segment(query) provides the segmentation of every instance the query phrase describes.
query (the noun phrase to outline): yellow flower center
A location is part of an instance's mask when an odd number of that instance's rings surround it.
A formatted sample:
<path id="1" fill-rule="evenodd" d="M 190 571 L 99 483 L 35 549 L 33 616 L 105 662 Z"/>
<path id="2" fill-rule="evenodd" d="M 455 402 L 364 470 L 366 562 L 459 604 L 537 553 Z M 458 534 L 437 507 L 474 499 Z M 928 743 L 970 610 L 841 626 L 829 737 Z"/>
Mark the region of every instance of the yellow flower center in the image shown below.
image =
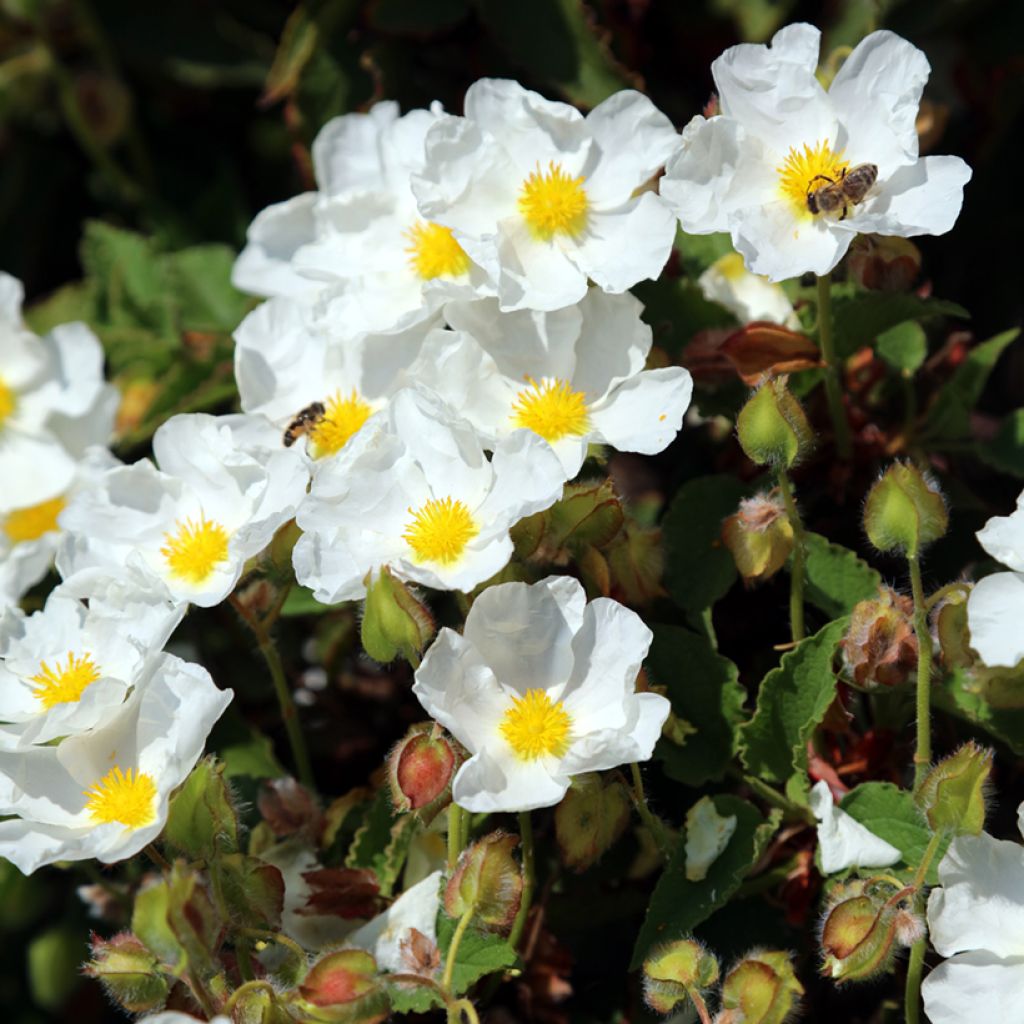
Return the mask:
<path id="1" fill-rule="evenodd" d="M 66 665 L 62 667 L 59 658 L 52 668 L 45 660 L 41 662 L 39 672 L 30 679 L 35 684 L 32 693 L 42 704 L 45 709 L 49 709 L 58 704 L 77 702 L 90 684 L 100 678 L 100 671 L 88 653 L 80 657 L 69 651 Z"/>
<path id="2" fill-rule="evenodd" d="M 226 560 L 228 553 L 228 533 L 220 524 L 200 516 L 198 523 L 190 519 L 176 522 L 176 532 L 164 534 L 165 545 L 160 549 L 172 574 L 193 584 L 199 584 L 206 580 L 218 564 Z"/>
<path id="3" fill-rule="evenodd" d="M 780 176 L 779 185 L 782 195 L 789 200 L 798 214 L 808 217 L 813 216 L 808 208 L 807 201 L 808 192 L 838 180 L 843 170 L 849 169 L 849 163 L 844 160 L 842 151 L 834 152 L 829 142 L 821 142 L 812 148 L 806 145 L 800 150 L 791 148 L 786 160 L 777 170 Z"/>
<path id="4" fill-rule="evenodd" d="M 551 161 L 547 173 L 543 173 L 538 163 L 537 170 L 529 175 L 522 185 L 519 198 L 519 209 L 531 232 L 537 238 L 548 241 L 558 234 L 564 234 L 574 238 L 582 232 L 586 224 L 588 201 L 582 177 L 573 178 L 566 174 L 559 163 Z"/>
<path id="5" fill-rule="evenodd" d="M 517 756 L 524 760 L 533 760 L 544 755 L 563 756 L 568 749 L 571 719 L 561 702 L 553 702 L 543 689 L 531 689 L 521 698 L 513 698 L 512 706 L 504 713 L 499 730 Z"/>
<path id="6" fill-rule="evenodd" d="M 470 259 L 455 238 L 451 229 L 445 226 L 430 222 L 419 222 L 405 232 L 410 244 L 406 249 L 412 269 L 424 280 L 430 280 L 443 276 L 459 276 L 469 271 Z"/>
<path id="7" fill-rule="evenodd" d="M 14 393 L 4 381 L 0 377 L 0 426 L 2 426 L 5 420 L 13 413 L 16 404 Z"/>
<path id="8" fill-rule="evenodd" d="M 14 544 L 38 539 L 46 533 L 58 531 L 59 527 L 57 520 L 66 503 L 64 497 L 58 497 L 39 504 L 16 510 L 8 514 L 3 523 L 3 529 L 10 541 Z"/>
<path id="9" fill-rule="evenodd" d="M 447 498 L 428 500 L 423 506 L 414 512 L 412 508 L 408 510 L 413 517 L 403 534 L 403 538 L 413 550 L 416 560 L 423 562 L 438 562 L 445 565 L 455 562 L 462 554 L 468 542 L 479 533 L 479 528 L 463 501 Z"/>
<path id="10" fill-rule="evenodd" d="M 519 392 L 512 408 L 512 418 L 516 426 L 528 428 L 549 441 L 556 441 L 568 435 L 579 436 L 586 434 L 588 429 L 588 416 L 585 393 L 572 389 L 567 382 L 559 379 L 548 379 L 539 383 L 530 378 L 530 387 Z"/>
<path id="11" fill-rule="evenodd" d="M 130 768 L 126 774 L 119 766 L 115 767 L 83 794 L 88 798 L 87 809 L 96 823 L 120 823 L 130 828 L 139 828 L 154 822 L 156 815 L 155 806 L 157 791 L 153 779 L 146 773 L 135 773 Z"/>
<path id="12" fill-rule="evenodd" d="M 740 254 L 734 252 L 724 255 L 714 262 L 713 268 L 719 272 L 725 280 L 734 281 L 742 279 L 746 273 L 746 270 L 743 258 Z"/>
<path id="13" fill-rule="evenodd" d="M 324 415 L 313 428 L 310 433 L 314 456 L 318 458 L 337 453 L 360 429 L 372 413 L 370 405 L 360 398 L 354 388 L 349 397 L 343 397 L 339 391 L 326 401 Z"/>

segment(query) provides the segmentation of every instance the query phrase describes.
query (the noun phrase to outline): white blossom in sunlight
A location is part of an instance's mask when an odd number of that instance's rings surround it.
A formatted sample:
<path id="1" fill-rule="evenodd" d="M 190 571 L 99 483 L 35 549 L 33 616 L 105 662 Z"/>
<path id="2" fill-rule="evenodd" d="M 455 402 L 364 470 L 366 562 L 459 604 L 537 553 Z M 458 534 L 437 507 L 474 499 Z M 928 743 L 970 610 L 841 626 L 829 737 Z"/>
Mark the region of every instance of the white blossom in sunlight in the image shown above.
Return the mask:
<path id="1" fill-rule="evenodd" d="M 955 156 L 919 156 L 915 118 L 930 67 L 922 51 L 888 30 L 869 33 L 848 56 L 826 92 L 816 76 L 821 32 L 808 24 L 794 24 L 777 32 L 769 45 L 744 44 L 727 49 L 711 66 L 722 113 L 710 118 L 697 115 L 683 131 L 683 145 L 667 167 L 659 189 L 678 214 L 683 230 L 693 234 L 728 232 L 751 271 L 778 282 L 810 271 L 823 276 L 834 268 L 858 233 L 903 236 L 946 233 L 957 219 L 971 168 Z"/>
<path id="2" fill-rule="evenodd" d="M 812 789 L 810 796 L 810 807 L 818 823 L 817 830 L 818 848 L 822 872 L 830 874 L 854 867 L 874 868 L 893 865 L 901 859 L 901 851 L 875 834 L 835 804 L 828 783 L 821 779 Z"/>
<path id="3" fill-rule="evenodd" d="M 535 584 L 510 583 L 489 587 L 472 603 L 462 634 L 444 627 L 416 671 L 413 691 L 427 712 L 465 746 L 472 756 L 460 768 L 453 783 L 453 799 L 472 812 L 520 811 L 556 805 L 566 793 L 573 775 L 649 759 L 671 706 L 660 694 L 634 692 L 637 678 L 653 635 L 636 613 L 604 597 L 588 603 L 581 583 L 568 576 L 553 576 Z"/>
<path id="4" fill-rule="evenodd" d="M 312 589 L 318 601 L 332 603 L 364 597 L 369 577 L 385 565 L 402 578 L 440 590 L 469 590 L 495 574 L 508 562 L 513 549 L 508 530 L 518 520 L 550 506 L 561 495 L 564 473 L 555 455 L 544 441 L 529 431 L 518 430 L 496 445 L 490 462 L 475 430 L 430 392 L 417 388 L 404 389 L 335 458 L 317 462 L 309 495 L 295 519 L 303 532 L 294 549 L 293 560 L 298 582 Z"/>
<path id="5" fill-rule="evenodd" d="M 293 517 L 308 488 L 308 470 L 300 452 L 282 447 L 277 429 L 261 417 L 191 414 L 172 417 L 157 430 L 152 443 L 157 465 L 147 459 L 106 471 L 93 489 L 73 497 L 60 520 L 67 533 L 57 558 L 57 567 L 65 578 L 86 567 L 124 568 L 163 585 L 176 601 L 212 607 L 232 592 L 247 560 L 263 550 L 281 525 Z"/>
<path id="6" fill-rule="evenodd" d="M 800 322 L 791 302 L 781 286 L 747 270 L 740 254 L 733 252 L 725 255 L 713 262 L 699 277 L 697 283 L 704 297 L 723 306 L 732 313 L 741 324 L 763 321 L 779 324 L 793 330 L 800 329 Z"/>
<path id="7" fill-rule="evenodd" d="M 529 309 L 552 310 L 580 301 L 586 292 L 588 277 L 604 290 L 620 294 L 642 280 L 658 276 L 667 260 L 676 231 L 672 213 L 655 191 L 643 188 L 675 151 L 680 139 L 670 121 L 637 91 L 622 90 L 599 104 L 585 116 L 568 104 L 550 101 L 512 81 L 481 78 L 466 91 L 463 117 L 444 116 L 427 131 L 425 165 L 412 179 L 421 214 L 429 221 L 449 228 L 464 251 L 490 275 L 503 310 Z"/>

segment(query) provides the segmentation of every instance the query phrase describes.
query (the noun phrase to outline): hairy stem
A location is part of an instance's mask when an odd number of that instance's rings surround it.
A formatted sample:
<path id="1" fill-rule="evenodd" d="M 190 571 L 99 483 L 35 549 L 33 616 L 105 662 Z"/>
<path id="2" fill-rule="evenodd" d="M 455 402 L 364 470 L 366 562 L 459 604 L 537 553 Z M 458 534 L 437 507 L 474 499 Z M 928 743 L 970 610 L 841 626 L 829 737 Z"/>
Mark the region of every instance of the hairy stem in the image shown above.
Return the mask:
<path id="1" fill-rule="evenodd" d="M 911 948 L 907 970 L 904 1002 L 905 1024 L 920 1024 L 920 993 L 927 939 L 922 936 Z"/>
<path id="2" fill-rule="evenodd" d="M 515 949 L 524 931 L 532 899 L 535 883 L 535 857 L 532 824 L 529 811 L 519 813 L 518 817 L 520 833 L 522 856 L 523 884 L 520 905 L 509 936 L 509 944 Z"/>
<path id="3" fill-rule="evenodd" d="M 651 812 L 646 797 L 639 765 L 635 762 L 630 765 L 633 784 L 633 797 L 637 812 L 654 839 L 663 857 L 667 860 L 671 854 L 672 841 L 670 833 L 662 821 Z"/>
<path id="4" fill-rule="evenodd" d="M 459 947 L 476 909 L 475 904 L 471 904 L 464 912 L 458 922 L 445 958 L 445 967 L 441 987 L 446 996 L 450 997 L 452 980 Z"/>
<path id="5" fill-rule="evenodd" d="M 777 481 L 794 537 L 790 583 L 790 615 L 791 637 L 794 643 L 798 643 L 805 638 L 804 616 L 805 534 L 801 518 L 796 503 L 792 486 L 785 468 L 780 467 L 777 472 Z"/>
<path id="6" fill-rule="evenodd" d="M 819 346 L 825 367 L 825 379 L 826 395 L 834 432 L 837 451 L 841 459 L 848 460 L 852 454 L 852 445 L 848 421 L 843 404 L 842 393 L 841 367 L 837 358 L 833 337 L 833 323 L 831 297 L 831 273 L 817 277 L 817 329 Z"/>
<path id="7" fill-rule="evenodd" d="M 924 596 L 920 565 L 918 555 L 908 557 L 914 608 L 914 626 L 919 648 L 916 684 L 916 745 L 914 757 L 914 789 L 919 786 L 931 761 L 930 700 L 930 682 L 932 655 L 932 642 L 927 619 L 927 606 Z"/>
<path id="8" fill-rule="evenodd" d="M 463 820 L 464 812 L 453 800 L 448 808 L 447 853 L 447 866 L 449 871 L 454 870 L 464 846 L 463 841 Z"/>

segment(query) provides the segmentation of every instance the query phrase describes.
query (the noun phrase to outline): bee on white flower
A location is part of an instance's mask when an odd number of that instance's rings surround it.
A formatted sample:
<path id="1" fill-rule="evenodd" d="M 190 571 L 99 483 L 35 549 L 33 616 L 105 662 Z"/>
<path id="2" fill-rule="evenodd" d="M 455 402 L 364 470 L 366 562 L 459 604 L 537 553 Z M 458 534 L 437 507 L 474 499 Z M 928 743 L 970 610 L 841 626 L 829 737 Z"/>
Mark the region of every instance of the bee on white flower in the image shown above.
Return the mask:
<path id="1" fill-rule="evenodd" d="M 509 583 L 488 588 L 473 603 L 461 635 L 444 627 L 417 670 L 413 690 L 425 710 L 473 754 L 460 768 L 453 782 L 453 799 L 472 812 L 523 811 L 557 804 L 567 791 L 573 775 L 649 759 L 670 709 L 669 701 L 654 693 L 635 693 L 636 679 L 653 637 L 636 613 L 604 597 L 587 604 L 583 587 L 573 578 L 553 576 L 533 585 Z"/>
<path id="2" fill-rule="evenodd" d="M 298 511 L 297 522 L 303 531 L 292 556 L 297 579 L 325 603 L 363 598 L 369 577 L 385 565 L 402 578 L 440 590 L 470 590 L 502 569 L 512 555 L 511 526 L 518 520 L 550 506 L 561 494 L 565 473 L 547 443 L 530 431 L 518 430 L 497 444 L 489 461 L 477 432 L 432 393 L 420 388 L 406 388 L 395 395 L 387 409 L 370 421 L 336 458 L 317 462 L 309 496 Z"/>
<path id="3" fill-rule="evenodd" d="M 512 81 L 482 78 L 466 90 L 465 117 L 444 116 L 427 131 L 424 169 L 413 177 L 413 186 L 423 218 L 449 228 L 464 251 L 490 275 L 503 310 L 529 309 L 552 310 L 580 301 L 586 293 L 588 278 L 607 291 L 621 294 L 641 280 L 657 277 L 668 258 L 676 230 L 671 213 L 656 192 L 642 189 L 676 150 L 680 139 L 670 121 L 644 96 L 628 89 L 614 94 L 585 116 L 572 106 L 548 100 Z"/>
<path id="4" fill-rule="evenodd" d="M 63 514 L 62 523 L 67 533 L 57 558 L 58 569 L 65 578 L 86 567 L 126 568 L 165 587 L 174 600 L 209 607 L 230 595 L 247 560 L 264 549 L 280 526 L 293 517 L 308 488 L 308 470 L 299 452 L 281 447 L 279 431 L 263 418 L 244 416 L 216 417 L 196 414 L 174 416 L 158 429 L 152 442 L 157 465 L 147 459 L 106 471 L 93 489 L 74 497 Z"/>
<path id="5" fill-rule="evenodd" d="M 582 466 L 590 444 L 608 444 L 617 449 L 651 454 L 661 451 L 676 437 L 691 397 L 692 382 L 688 371 L 680 367 L 643 370 L 651 345 L 651 330 L 640 318 L 641 304 L 630 295 L 609 295 L 591 288 L 579 304 L 549 313 L 526 311 L 500 314 L 496 299 L 448 304 L 445 316 L 455 331 L 435 331 L 427 338 L 421 358 L 409 373 L 434 389 L 474 425 L 490 448 L 517 430 L 528 429 L 546 441 L 558 456 L 567 479 L 574 477 Z"/>
<path id="6" fill-rule="evenodd" d="M 667 166 L 659 189 L 678 214 L 683 230 L 695 234 L 727 232 L 751 271 L 778 282 L 810 271 L 822 276 L 834 268 L 858 233 L 904 236 L 946 233 L 957 219 L 970 168 L 954 156 L 919 157 L 915 119 L 930 67 L 924 53 L 889 31 L 871 32 L 848 56 L 826 92 L 816 77 L 821 32 L 808 24 L 795 24 L 778 31 L 769 45 L 742 44 L 728 49 L 711 66 L 722 113 L 710 118 L 697 115 L 683 131 L 683 145 Z"/>

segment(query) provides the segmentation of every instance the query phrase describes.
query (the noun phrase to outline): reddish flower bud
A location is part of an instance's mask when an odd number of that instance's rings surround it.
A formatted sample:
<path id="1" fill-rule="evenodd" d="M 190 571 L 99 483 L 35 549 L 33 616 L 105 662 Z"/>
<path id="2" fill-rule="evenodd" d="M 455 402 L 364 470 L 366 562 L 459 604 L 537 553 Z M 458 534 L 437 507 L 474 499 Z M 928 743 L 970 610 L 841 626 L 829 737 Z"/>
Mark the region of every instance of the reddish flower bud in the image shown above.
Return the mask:
<path id="1" fill-rule="evenodd" d="M 299 989 L 303 999 L 318 1008 L 316 1019 L 368 1024 L 385 1019 L 389 1006 L 387 994 L 379 982 L 376 962 L 371 954 L 361 950 L 351 949 L 327 954 L 312 967 Z"/>
<path id="2" fill-rule="evenodd" d="M 878 598 L 859 602 L 853 609 L 850 626 L 841 646 L 846 673 L 854 684 L 865 689 L 897 686 L 906 682 L 917 667 L 918 643 L 913 624 L 913 603 L 908 597 L 898 594 L 886 587 L 881 587 Z"/>
<path id="3" fill-rule="evenodd" d="M 404 738 L 392 750 L 387 761 L 387 774 L 393 804 L 397 812 L 416 812 L 426 825 L 451 802 L 451 783 L 463 759 L 461 749 L 437 725 L 428 722 L 412 726 Z"/>

